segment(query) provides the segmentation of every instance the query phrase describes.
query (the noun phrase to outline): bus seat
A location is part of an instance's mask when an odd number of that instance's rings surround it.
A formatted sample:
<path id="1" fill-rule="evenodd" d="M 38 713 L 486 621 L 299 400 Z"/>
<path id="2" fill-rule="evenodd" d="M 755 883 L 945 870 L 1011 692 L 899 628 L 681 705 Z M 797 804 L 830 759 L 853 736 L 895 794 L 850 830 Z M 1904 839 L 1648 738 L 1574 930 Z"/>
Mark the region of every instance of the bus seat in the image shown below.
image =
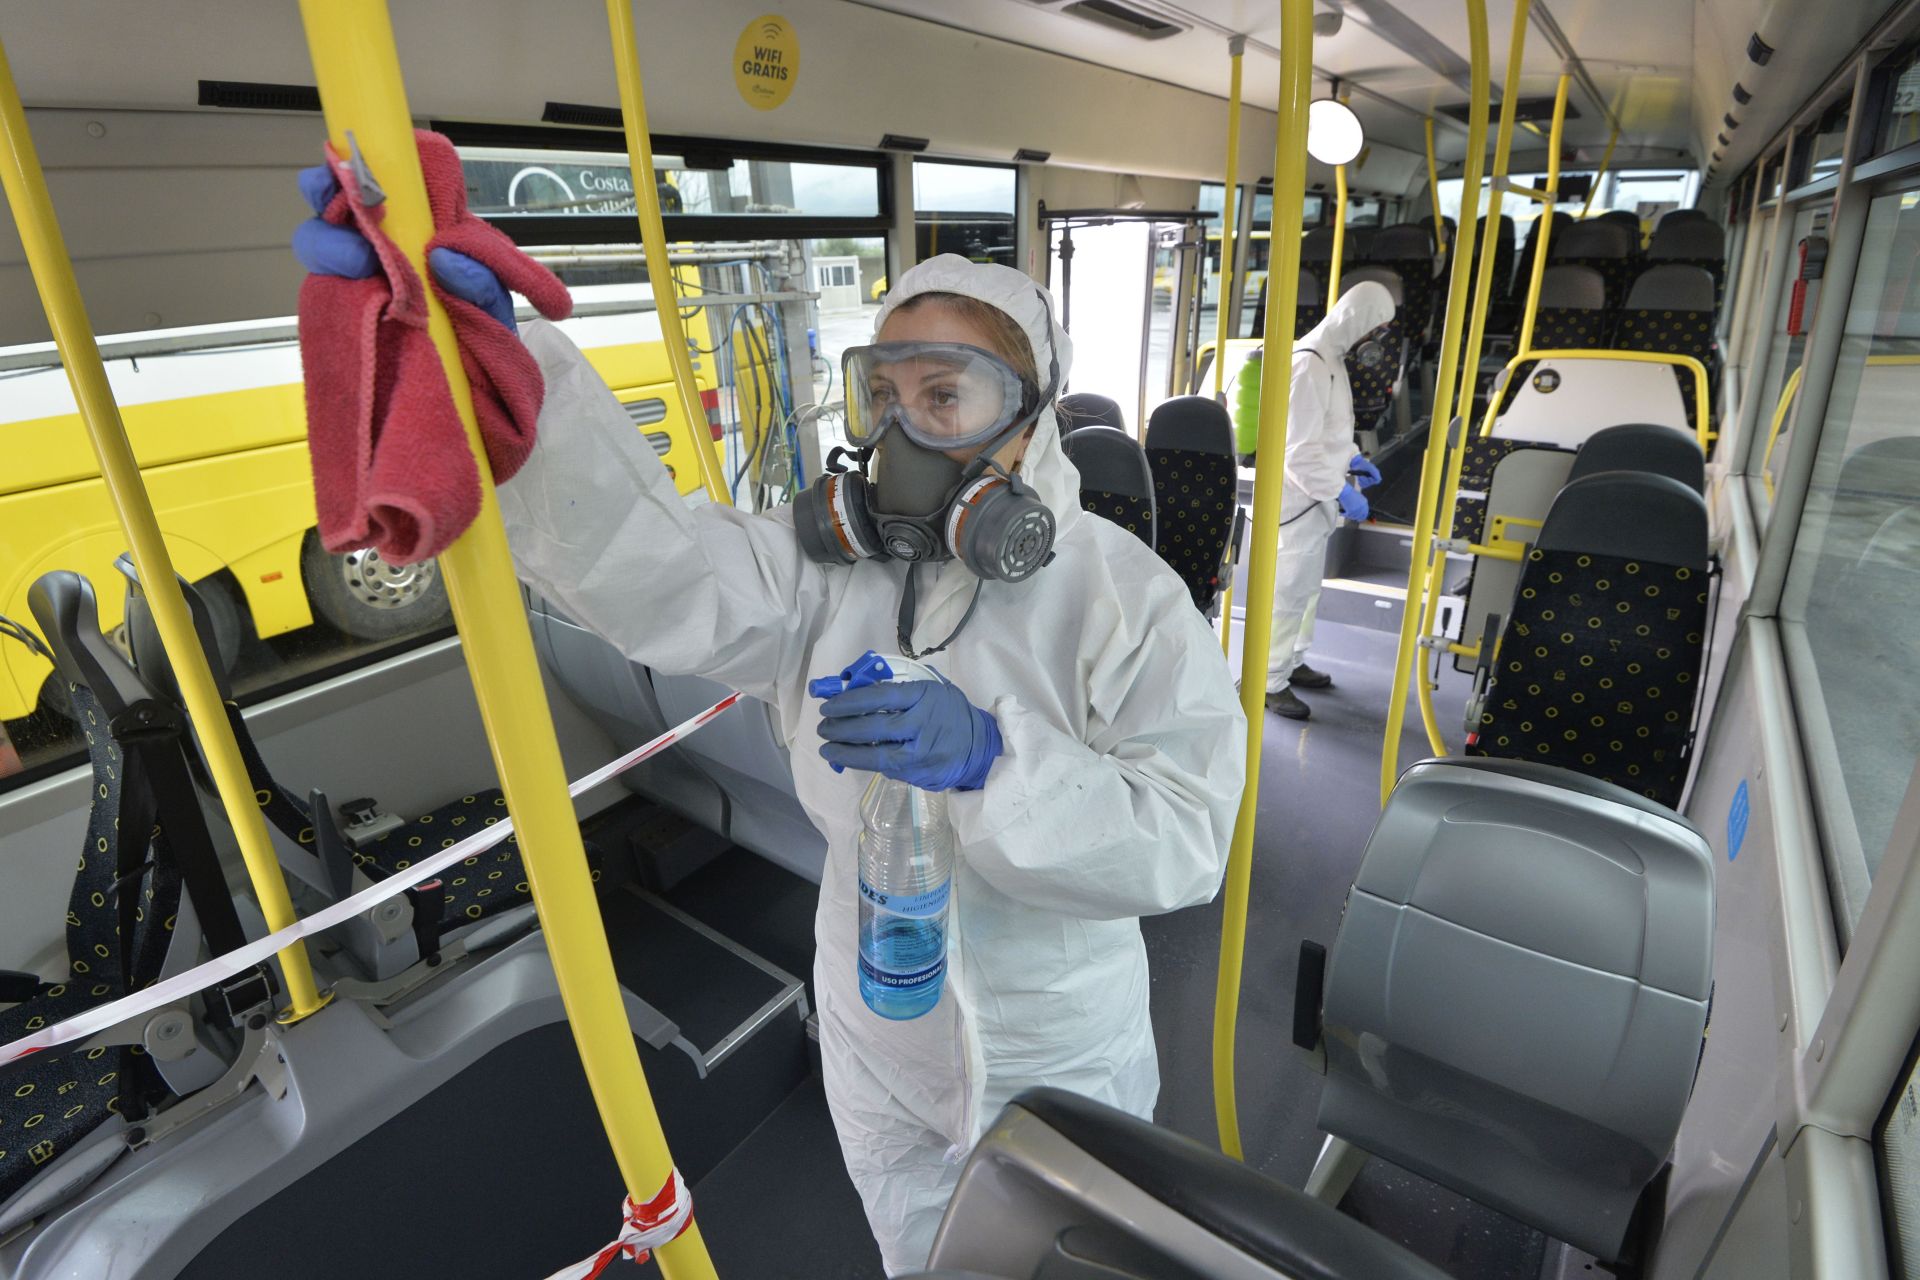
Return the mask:
<path id="1" fill-rule="evenodd" d="M 1595 432 L 1580 446 L 1568 475 L 1567 484 L 1606 471 L 1634 471 L 1666 476 L 1684 484 L 1695 492 L 1705 495 L 1705 459 L 1696 442 L 1668 427 L 1652 424 L 1623 424 Z"/>
<path id="2" fill-rule="evenodd" d="M 1626 210 L 1607 210 L 1595 216 L 1594 221 L 1616 223 L 1631 234 L 1634 253 L 1637 257 L 1641 253 L 1644 230 L 1641 220 L 1636 213 Z"/>
<path id="3" fill-rule="evenodd" d="M 32 587 L 29 601 L 84 730 L 93 783 L 85 844 L 78 860 L 66 918 L 67 972 L 51 983 L 30 974 L 5 974 L 0 1041 L 7 1041 L 130 993 L 197 962 L 203 935 L 221 952 L 245 941 L 201 812 L 193 801 L 158 804 L 156 788 L 188 786 L 184 725 L 176 708 L 156 697 L 101 634 L 92 586 L 77 573 L 46 574 Z M 190 1051 L 158 1057 L 142 1042 L 115 1042 L 114 1034 L 0 1067 L 0 1234 L 83 1190 L 125 1147 L 120 1141 L 88 1141 L 101 1128 L 122 1129 L 170 1098 L 211 1084 L 228 1066 L 189 1021 Z M 170 740 L 151 735 L 155 713 L 179 729 Z"/>
<path id="4" fill-rule="evenodd" d="M 1034 1088 L 1017 1095 L 991 1124 L 963 1168 L 921 1279 L 992 1276 L 1012 1280 L 1068 1279 L 1171 1280 L 1175 1277 L 1232 1276 L 1255 1280 L 1445 1280 L 1445 1274 L 1356 1220 L 1209 1147 L 1083 1096 L 1059 1088 Z"/>
<path id="5" fill-rule="evenodd" d="M 1400 317 L 1406 340 L 1417 346 L 1425 341 L 1434 311 L 1436 253 L 1430 230 L 1417 224 L 1397 224 L 1375 232 L 1367 249 L 1366 262 L 1390 269 L 1398 274 L 1404 294 L 1400 307 Z"/>
<path id="6" fill-rule="evenodd" d="M 1334 243 L 1334 229 L 1330 226 L 1320 226 L 1307 231 L 1301 241 L 1301 267 L 1319 282 L 1322 295 L 1325 295 L 1331 279 L 1331 266 Z M 1345 245 L 1345 251 L 1348 258 L 1352 258 L 1352 245 Z"/>
<path id="7" fill-rule="evenodd" d="M 1523 298 L 1530 285 L 1532 267 L 1539 250 L 1541 221 L 1537 215 L 1529 225 L 1528 235 L 1520 251 L 1514 283 L 1514 296 Z M 1551 240 L 1557 243 L 1574 221 L 1570 215 L 1556 211 L 1551 214 Z"/>
<path id="8" fill-rule="evenodd" d="M 1563 231 L 1556 226 L 1551 241 L 1549 265 L 1565 263 L 1592 267 L 1602 275 L 1605 285 L 1605 305 L 1608 310 L 1617 310 L 1623 305 L 1639 253 L 1638 233 L 1613 220 L 1575 221 Z"/>
<path id="9" fill-rule="evenodd" d="M 1618 349 L 1690 356 L 1701 361 L 1711 371 L 1714 353 L 1715 286 L 1711 272 L 1699 266 L 1674 262 L 1649 264 L 1635 279 L 1618 319 L 1613 345 Z M 1679 386 L 1689 422 L 1696 421 L 1696 384 L 1691 370 L 1676 366 L 1673 371 Z"/>
<path id="10" fill-rule="evenodd" d="M 1064 451 L 1079 473 L 1082 509 L 1115 523 L 1141 539 L 1150 549 L 1156 546 L 1154 489 L 1153 476 L 1142 447 L 1123 431 L 1108 426 L 1092 425 L 1078 429 L 1062 440 Z"/>
<path id="11" fill-rule="evenodd" d="M 1670 224 L 1677 225 L 1687 222 L 1714 221 L 1706 211 L 1696 208 L 1676 208 L 1664 212 L 1656 223 L 1655 234 L 1657 235 L 1660 228 Z"/>
<path id="12" fill-rule="evenodd" d="M 1321 1129 L 1609 1261 L 1618 1259 L 1636 1204 L 1669 1158 L 1701 1059 L 1711 994 L 1715 895 L 1712 851 L 1694 824 L 1626 789 L 1532 762 L 1451 757 L 1420 762 L 1403 773 L 1372 833 L 1325 965 L 1322 991 L 1301 983 L 1294 1016 L 1296 1042 L 1326 1052 L 1326 1079 L 1317 1114 Z"/>
<path id="13" fill-rule="evenodd" d="M 1724 297 L 1726 270 L 1724 233 L 1719 225 L 1705 216 L 1674 221 L 1670 214 L 1656 229 L 1647 256 L 1648 263 L 1672 263 L 1697 266 L 1707 270 L 1714 280 L 1716 312 Z"/>
<path id="14" fill-rule="evenodd" d="M 1101 425 L 1125 431 L 1124 415 L 1118 402 L 1108 397 L 1092 393 L 1075 393 L 1061 398 L 1058 403 L 1060 432 L 1062 437 L 1086 425 Z"/>
<path id="15" fill-rule="evenodd" d="M 1295 310 L 1294 337 L 1296 342 L 1325 318 L 1326 310 L 1323 279 L 1303 265 L 1300 271 Z M 1249 336 L 1263 339 L 1268 298 L 1267 287 L 1270 276 L 1262 279 Z"/>
<path id="16" fill-rule="evenodd" d="M 1604 274 L 1589 265 L 1556 262 L 1543 271 L 1531 349 L 1587 349 L 1603 347 L 1608 324 L 1607 294 Z M 1505 385 L 1499 412 L 1504 413 L 1510 408 L 1521 385 L 1529 378 L 1535 366 L 1530 362 L 1519 365 Z"/>
<path id="17" fill-rule="evenodd" d="M 1370 281 L 1385 286 L 1396 308 L 1392 320 L 1374 331 L 1375 342 L 1356 344 L 1345 359 L 1350 383 L 1356 432 L 1373 429 L 1391 404 L 1406 363 L 1407 347 L 1417 323 L 1412 308 L 1413 293 L 1407 288 L 1401 273 L 1385 265 L 1369 263 L 1343 273 L 1341 284 L 1342 297 L 1359 283 Z"/>
<path id="18" fill-rule="evenodd" d="M 1701 494 L 1667 475 L 1616 471 L 1593 474 L 1566 486 L 1555 499 L 1522 568 L 1509 615 L 1496 644 L 1483 635 L 1481 668 L 1488 678 L 1472 704 L 1468 753 L 1522 759 L 1568 768 L 1635 791 L 1661 804 L 1677 806 L 1683 789 L 1707 613 L 1709 564 L 1707 510 Z"/>
<path id="19" fill-rule="evenodd" d="M 1154 479 L 1157 551 L 1187 585 L 1196 606 L 1210 618 L 1217 605 L 1237 507 L 1237 476 L 1231 421 L 1225 407 L 1205 396 L 1181 396 L 1164 402 L 1150 414 L 1145 450 Z"/>

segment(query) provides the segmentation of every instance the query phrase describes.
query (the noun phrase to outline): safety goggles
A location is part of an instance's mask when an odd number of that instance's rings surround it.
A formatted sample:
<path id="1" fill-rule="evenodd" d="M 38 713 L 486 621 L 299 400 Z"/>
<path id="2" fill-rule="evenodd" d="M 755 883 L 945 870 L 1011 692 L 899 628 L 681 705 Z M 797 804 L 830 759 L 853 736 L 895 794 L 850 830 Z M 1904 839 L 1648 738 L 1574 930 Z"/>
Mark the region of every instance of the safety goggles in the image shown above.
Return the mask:
<path id="1" fill-rule="evenodd" d="M 850 348 L 843 356 L 849 440 L 857 447 L 873 446 L 887 430 L 897 426 L 922 447 L 952 451 L 983 445 L 1015 424 L 1028 409 L 1035 393 L 1003 359 L 983 349 L 958 343 L 892 342 Z"/>

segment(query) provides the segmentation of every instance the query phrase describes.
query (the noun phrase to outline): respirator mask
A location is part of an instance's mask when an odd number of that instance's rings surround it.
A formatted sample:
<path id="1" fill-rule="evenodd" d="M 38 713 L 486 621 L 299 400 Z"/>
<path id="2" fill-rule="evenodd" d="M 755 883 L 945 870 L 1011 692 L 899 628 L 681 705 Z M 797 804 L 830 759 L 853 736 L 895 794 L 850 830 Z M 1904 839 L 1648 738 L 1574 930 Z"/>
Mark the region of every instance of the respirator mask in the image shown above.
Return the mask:
<path id="1" fill-rule="evenodd" d="M 895 559 L 911 564 L 901 611 L 901 647 L 909 658 L 917 566 L 957 558 L 980 580 L 1024 581 L 1050 560 L 1056 519 L 1029 484 L 994 456 L 1034 422 L 1059 389 L 1058 353 L 1050 350 L 1048 385 L 1038 389 L 992 351 L 956 342 L 890 342 L 852 348 L 843 357 L 847 433 L 859 470 L 848 469 L 836 448 L 826 474 L 798 497 L 793 517 L 805 553 L 816 562 L 849 565 L 863 559 Z M 1046 308 L 1051 349 L 1051 312 Z"/>

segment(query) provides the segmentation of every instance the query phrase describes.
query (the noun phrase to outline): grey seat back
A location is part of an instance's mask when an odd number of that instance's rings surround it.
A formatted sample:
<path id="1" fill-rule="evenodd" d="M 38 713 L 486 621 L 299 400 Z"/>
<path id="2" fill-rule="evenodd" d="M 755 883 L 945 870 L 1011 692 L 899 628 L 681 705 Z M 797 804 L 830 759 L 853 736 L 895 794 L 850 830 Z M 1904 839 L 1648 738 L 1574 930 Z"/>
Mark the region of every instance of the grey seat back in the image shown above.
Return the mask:
<path id="1" fill-rule="evenodd" d="M 1062 437 L 1087 425 L 1101 425 L 1125 431 L 1124 415 L 1118 402 L 1108 397 L 1092 393 L 1075 393 L 1061 398 L 1058 403 L 1060 430 Z"/>
<path id="2" fill-rule="evenodd" d="M 1018 1094 L 988 1129 L 964 1168 L 932 1248 L 928 1280 L 941 1276 L 1047 1277 L 1122 1280 L 1169 1280 L 1173 1277 L 1232 1276 L 1252 1280 L 1445 1280 L 1444 1273 L 1340 1212 L 1197 1142 L 1061 1088 L 1037 1088 Z"/>
<path id="3" fill-rule="evenodd" d="M 1647 256 L 1648 262 L 1673 262 L 1703 267 L 1714 279 L 1716 310 L 1724 295 L 1726 279 L 1725 236 L 1720 226 L 1705 216 L 1674 221 L 1671 214 L 1656 229 Z"/>
<path id="4" fill-rule="evenodd" d="M 1141 539 L 1150 549 L 1156 545 L 1154 480 L 1144 450 L 1130 435 L 1109 425 L 1088 425 L 1063 438 L 1063 450 L 1080 475 L 1080 498 L 1083 509 L 1117 524 Z"/>
<path id="5" fill-rule="evenodd" d="M 1564 262 L 1594 267 L 1602 274 L 1606 287 L 1607 307 L 1616 309 L 1623 304 L 1639 252 L 1638 232 L 1611 220 L 1576 221 L 1563 230 L 1556 225 L 1550 247 L 1550 264 Z"/>
<path id="6" fill-rule="evenodd" d="M 1543 272 L 1532 343 L 1533 350 L 1592 349 L 1604 346 L 1608 328 L 1607 289 L 1603 274 L 1593 266 L 1568 263 L 1554 263 Z M 1500 411 L 1504 413 L 1534 368 L 1532 361 L 1520 364 L 1505 385 Z"/>
<path id="7" fill-rule="evenodd" d="M 1328 960 L 1322 1007 L 1327 1066 L 1318 1127 L 1609 1261 L 1618 1257 L 1636 1202 L 1668 1158 L 1697 1072 L 1711 992 L 1714 890 L 1712 853 L 1698 830 L 1680 816 L 1619 788 L 1542 765 L 1455 757 L 1418 763 L 1401 777 L 1372 834 Z"/>
<path id="8" fill-rule="evenodd" d="M 1579 447 L 1568 476 L 1568 483 L 1609 471 L 1644 472 L 1667 477 L 1684 484 L 1697 493 L 1704 494 L 1704 457 L 1695 441 L 1669 427 L 1652 424 L 1625 424 L 1598 430 Z"/>
<path id="9" fill-rule="evenodd" d="M 1154 410 L 1147 425 L 1146 452 L 1155 483 L 1156 549 L 1187 585 L 1196 606 L 1210 616 L 1217 602 L 1237 503 L 1238 475 L 1234 457 L 1232 423 L 1225 407 L 1206 396 L 1181 396 L 1167 401 Z"/>

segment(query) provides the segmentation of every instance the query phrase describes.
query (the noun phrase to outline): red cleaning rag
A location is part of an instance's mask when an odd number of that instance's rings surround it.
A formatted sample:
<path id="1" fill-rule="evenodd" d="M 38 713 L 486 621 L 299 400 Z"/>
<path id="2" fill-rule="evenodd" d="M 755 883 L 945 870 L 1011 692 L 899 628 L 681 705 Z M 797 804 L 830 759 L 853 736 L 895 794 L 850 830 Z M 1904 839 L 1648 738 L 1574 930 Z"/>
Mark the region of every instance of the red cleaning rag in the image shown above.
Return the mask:
<path id="1" fill-rule="evenodd" d="M 330 223 L 355 226 L 375 247 L 383 272 L 362 280 L 310 274 L 299 296 L 299 327 L 319 533 L 325 549 L 337 553 L 371 545 L 393 563 L 408 563 L 438 555 L 464 531 L 481 509 L 480 477 L 427 326 L 428 312 L 419 274 L 380 228 L 385 206 L 364 204 L 354 167 L 328 146 L 327 159 L 342 188 L 322 215 Z M 545 386 L 537 363 L 516 336 L 485 312 L 433 285 L 453 324 L 494 481 L 509 480 L 530 454 Z M 523 254 L 506 235 L 468 212 L 463 172 L 452 143 L 440 134 L 416 131 L 435 234 L 427 249 L 448 248 L 475 258 L 551 320 L 570 315 L 571 297 L 558 278 Z"/>

